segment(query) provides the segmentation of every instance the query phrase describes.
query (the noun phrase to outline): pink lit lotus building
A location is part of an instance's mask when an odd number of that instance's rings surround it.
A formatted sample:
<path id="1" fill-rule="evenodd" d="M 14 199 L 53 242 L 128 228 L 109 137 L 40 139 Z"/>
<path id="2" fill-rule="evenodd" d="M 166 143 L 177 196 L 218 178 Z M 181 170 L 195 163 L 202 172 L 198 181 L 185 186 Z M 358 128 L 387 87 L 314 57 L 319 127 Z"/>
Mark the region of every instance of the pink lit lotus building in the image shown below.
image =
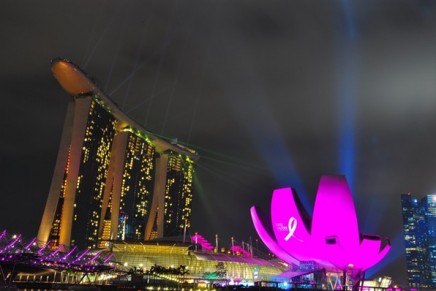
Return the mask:
<path id="1" fill-rule="evenodd" d="M 379 262 L 388 252 L 391 246 L 389 240 L 380 236 L 360 233 L 355 209 L 351 192 L 344 176 L 323 176 L 319 184 L 312 218 L 307 214 L 294 189 L 288 188 L 274 190 L 271 205 L 271 224 L 266 224 L 255 205 L 251 209 L 251 214 L 254 225 L 260 237 L 266 245 L 277 257 L 290 264 L 299 266 L 301 262 L 311 261 L 316 262 L 322 269 L 346 272 L 355 278 L 367 269 Z"/>

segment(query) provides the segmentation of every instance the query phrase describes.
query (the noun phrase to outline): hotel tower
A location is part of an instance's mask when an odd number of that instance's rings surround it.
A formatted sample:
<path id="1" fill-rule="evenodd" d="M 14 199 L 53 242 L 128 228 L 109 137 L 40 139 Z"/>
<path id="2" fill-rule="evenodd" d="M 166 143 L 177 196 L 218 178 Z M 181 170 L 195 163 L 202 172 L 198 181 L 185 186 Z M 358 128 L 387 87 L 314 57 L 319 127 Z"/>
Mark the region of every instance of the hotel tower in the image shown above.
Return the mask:
<path id="1" fill-rule="evenodd" d="M 194 164 L 199 158 L 195 151 L 176 143 L 172 143 L 157 137 L 129 118 L 91 81 L 83 71 L 68 60 L 58 59 L 52 62 L 51 68 L 54 76 L 66 92 L 73 96 L 67 111 L 56 163 L 47 201 L 38 234 L 38 239 L 41 244 L 50 243 L 51 247 L 76 245 L 81 248 L 87 247 L 92 248 L 103 247 L 111 240 L 141 241 L 157 238 L 180 235 L 190 226 Z"/>
<path id="2" fill-rule="evenodd" d="M 436 290 L 436 194 L 431 194 L 427 195 L 420 200 L 414 197 L 410 193 L 401 195 L 402 204 L 403 224 L 405 243 L 405 248 L 409 286 L 417 288 L 429 288 L 432 290 Z"/>

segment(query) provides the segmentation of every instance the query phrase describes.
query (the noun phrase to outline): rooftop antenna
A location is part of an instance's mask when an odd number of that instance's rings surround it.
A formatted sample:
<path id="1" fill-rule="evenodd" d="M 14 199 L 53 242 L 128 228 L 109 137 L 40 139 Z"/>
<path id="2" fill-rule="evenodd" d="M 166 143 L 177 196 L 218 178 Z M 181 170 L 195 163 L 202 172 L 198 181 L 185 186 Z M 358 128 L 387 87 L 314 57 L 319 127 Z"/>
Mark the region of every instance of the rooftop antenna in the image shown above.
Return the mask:
<path id="1" fill-rule="evenodd" d="M 219 252 L 219 251 L 218 247 L 219 249 L 218 241 L 218 234 L 216 234 L 215 237 L 216 248 L 215 249 L 216 251 L 214 252 Z"/>

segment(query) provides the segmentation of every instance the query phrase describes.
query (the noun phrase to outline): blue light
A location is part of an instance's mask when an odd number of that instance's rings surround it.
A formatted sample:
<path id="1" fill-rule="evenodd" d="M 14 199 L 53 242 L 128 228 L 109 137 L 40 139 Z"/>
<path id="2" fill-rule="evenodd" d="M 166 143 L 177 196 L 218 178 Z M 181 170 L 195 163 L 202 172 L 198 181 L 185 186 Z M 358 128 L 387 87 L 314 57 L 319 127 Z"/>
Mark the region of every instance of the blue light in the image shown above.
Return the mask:
<path id="1" fill-rule="evenodd" d="M 288 187 L 291 185 L 295 186 L 303 205 L 308 213 L 312 215 L 312 207 L 307 196 L 298 173 L 294 166 L 284 140 L 281 138 L 278 132 L 267 138 L 261 137 L 259 139 L 255 144 L 257 149 L 260 153 L 268 167 L 269 170 L 273 175 L 280 187 Z M 271 130 L 272 134 L 277 130 Z"/>
<path id="2" fill-rule="evenodd" d="M 345 25 L 347 37 L 350 39 L 354 39 L 356 36 L 356 31 L 353 8 L 352 5 L 352 1 L 345 0 L 341 0 L 342 7 L 344 11 L 345 21 Z"/>
<path id="3" fill-rule="evenodd" d="M 384 259 L 373 267 L 367 270 L 366 272 L 366 276 L 367 278 L 371 278 L 373 277 L 388 266 L 392 264 L 402 257 L 404 254 L 404 238 L 402 233 L 400 231 L 395 237 L 392 241 L 392 245 L 391 249 Z"/>
<path id="4" fill-rule="evenodd" d="M 341 0 L 344 17 L 344 24 L 345 28 L 343 49 L 339 51 L 338 60 L 338 89 L 339 117 L 338 121 L 339 125 L 339 170 L 341 174 L 345 175 L 352 191 L 354 194 L 355 166 L 355 124 L 357 91 L 357 61 L 356 46 L 354 40 L 356 36 L 356 32 L 353 9 L 350 1 Z"/>
<path id="5" fill-rule="evenodd" d="M 355 164 L 355 127 L 356 95 L 356 79 L 354 76 L 355 71 L 354 64 L 349 58 L 345 62 L 343 69 L 340 73 L 339 112 L 339 141 L 340 173 L 345 175 L 352 191 L 354 190 Z"/>
<path id="6" fill-rule="evenodd" d="M 365 233 L 374 233 L 379 232 L 379 227 L 380 223 L 383 219 L 383 217 L 386 213 L 386 207 L 390 204 L 389 197 L 383 195 L 380 193 L 372 197 L 364 197 L 366 198 L 359 197 L 364 201 L 362 201 L 365 205 L 365 212 L 359 216 L 364 218 L 360 221 L 363 222 L 362 229 Z"/>
<path id="7" fill-rule="evenodd" d="M 231 82 L 227 84 L 227 96 L 249 95 L 251 99 L 248 107 L 243 98 L 230 98 L 231 105 L 230 108 L 234 110 L 235 116 L 250 138 L 257 151 L 265 163 L 268 170 L 278 183 L 280 187 L 288 187 L 292 184 L 299 194 L 302 203 L 309 214 L 313 214 L 311 207 L 299 175 L 295 167 L 291 154 L 292 151 L 284 139 L 283 134 L 272 109 L 267 96 L 262 86 L 262 82 L 256 74 L 256 70 L 253 66 L 253 61 L 247 57 L 243 44 L 240 44 L 240 39 L 235 39 L 235 48 L 244 48 L 241 54 L 239 70 L 241 70 L 234 75 L 229 74 L 232 83 L 237 83 L 239 86 L 230 86 Z M 242 85 L 246 85 L 243 93 L 236 90 Z"/>

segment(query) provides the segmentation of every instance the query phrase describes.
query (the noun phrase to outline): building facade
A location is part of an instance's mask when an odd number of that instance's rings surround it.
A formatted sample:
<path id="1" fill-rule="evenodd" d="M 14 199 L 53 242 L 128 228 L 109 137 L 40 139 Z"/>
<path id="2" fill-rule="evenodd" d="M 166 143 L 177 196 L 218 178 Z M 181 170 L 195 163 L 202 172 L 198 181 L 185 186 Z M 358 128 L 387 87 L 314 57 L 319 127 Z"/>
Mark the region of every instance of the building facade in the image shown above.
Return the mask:
<path id="1" fill-rule="evenodd" d="M 402 205 L 403 223 L 405 243 L 408 277 L 409 285 L 413 287 L 436 288 L 436 194 L 428 195 L 420 200 L 416 199 L 410 193 L 401 195 Z"/>
<path id="2" fill-rule="evenodd" d="M 143 241 L 153 238 L 180 235 L 190 226 L 192 194 L 192 182 L 195 161 L 200 157 L 192 150 L 177 144 L 168 142 L 155 136 L 130 119 L 106 96 L 97 87 L 78 67 L 66 60 L 55 60 L 52 64 L 52 70 L 55 77 L 66 91 L 74 97 L 68 108 L 55 169 L 38 235 L 40 243 L 49 243 L 54 247 L 61 245 L 68 247 L 74 245 L 93 248 L 105 246 L 109 240 Z"/>
<path id="3" fill-rule="evenodd" d="M 269 218 L 262 213 L 259 207 L 255 206 L 251 207 L 251 215 L 254 226 L 260 238 L 271 252 L 290 266 L 289 271 L 282 275 L 285 278 L 293 278 L 293 282 L 316 282 L 310 288 L 320 288 L 330 290 L 358 290 L 366 270 L 379 263 L 391 249 L 391 244 L 389 239 L 383 236 L 372 234 L 367 234 L 360 232 L 352 193 L 345 176 L 337 175 L 323 175 L 319 182 L 312 215 L 308 214 L 295 189 L 291 188 L 280 188 L 273 191 Z"/>
<path id="4" fill-rule="evenodd" d="M 166 268 L 176 268 L 180 266 L 185 266 L 188 272 L 187 277 L 200 279 L 207 278 L 213 273 L 217 272 L 218 265 L 221 265 L 224 271 L 222 275 L 219 279 L 239 284 L 243 281 L 247 284 L 252 284 L 257 281 L 268 281 L 275 280 L 286 268 L 282 262 L 277 260 L 265 260 L 260 258 L 229 254 L 197 249 L 194 243 L 188 243 L 170 242 L 146 242 L 141 244 L 137 243 L 120 243 L 116 242 L 112 244 L 112 251 L 114 255 L 114 261 L 118 262 L 129 268 L 151 270 L 153 266 L 160 266 Z"/>

